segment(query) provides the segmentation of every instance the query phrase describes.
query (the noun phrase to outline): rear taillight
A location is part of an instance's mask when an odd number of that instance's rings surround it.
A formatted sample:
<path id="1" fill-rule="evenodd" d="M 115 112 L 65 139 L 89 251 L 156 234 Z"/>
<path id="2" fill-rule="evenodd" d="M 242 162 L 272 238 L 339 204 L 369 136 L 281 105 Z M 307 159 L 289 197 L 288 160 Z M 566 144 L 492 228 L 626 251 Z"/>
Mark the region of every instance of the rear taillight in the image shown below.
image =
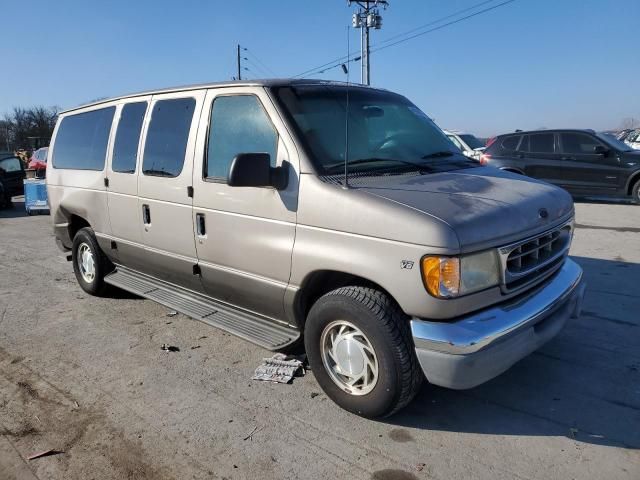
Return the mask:
<path id="1" fill-rule="evenodd" d="M 487 165 L 489 162 L 491 158 L 491 155 L 489 154 L 482 154 L 479 159 L 479 163 L 482 165 Z"/>

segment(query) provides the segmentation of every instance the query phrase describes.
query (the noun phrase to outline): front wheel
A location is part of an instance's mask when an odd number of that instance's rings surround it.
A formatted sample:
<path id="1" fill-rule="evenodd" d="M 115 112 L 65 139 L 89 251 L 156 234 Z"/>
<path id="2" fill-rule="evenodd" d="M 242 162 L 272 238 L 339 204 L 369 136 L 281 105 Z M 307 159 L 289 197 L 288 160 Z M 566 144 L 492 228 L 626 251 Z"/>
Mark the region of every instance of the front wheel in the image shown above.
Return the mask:
<path id="1" fill-rule="evenodd" d="M 74 272 L 77 280 L 83 290 L 89 294 L 97 296 L 103 293 L 106 287 L 104 281 L 104 277 L 109 271 L 110 263 L 100 248 L 98 244 L 92 229 L 88 227 L 79 230 L 74 237 L 72 249 L 72 257 Z"/>
<path id="2" fill-rule="evenodd" d="M 632 189 L 632 194 L 633 200 L 635 203 L 640 205 L 640 180 L 637 180 Z"/>
<path id="3" fill-rule="evenodd" d="M 328 293 L 319 299 L 310 310 L 305 326 L 305 344 L 310 366 L 320 386 L 333 401 L 343 408 L 356 414 L 371 418 L 391 415 L 408 404 L 418 391 L 424 378 L 416 357 L 409 326 L 409 319 L 387 295 L 371 288 L 359 287 L 344 287 Z"/>

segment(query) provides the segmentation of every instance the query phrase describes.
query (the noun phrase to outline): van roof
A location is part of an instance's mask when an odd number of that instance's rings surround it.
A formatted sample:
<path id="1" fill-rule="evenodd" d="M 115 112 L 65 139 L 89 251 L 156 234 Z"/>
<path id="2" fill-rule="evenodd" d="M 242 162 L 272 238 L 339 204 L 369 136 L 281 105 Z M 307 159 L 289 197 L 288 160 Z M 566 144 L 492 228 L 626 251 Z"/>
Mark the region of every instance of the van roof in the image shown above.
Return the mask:
<path id="1" fill-rule="evenodd" d="M 315 79 L 298 79 L 285 78 L 281 79 L 269 79 L 239 80 L 220 82 L 203 83 L 171 87 L 161 89 L 149 90 L 106 98 L 83 104 L 59 112 L 63 114 L 76 110 L 118 100 L 143 96 L 184 91 L 237 86 L 256 86 L 269 87 L 282 86 L 305 85 L 326 85 L 347 86 L 361 88 L 373 88 L 361 84 Z"/>

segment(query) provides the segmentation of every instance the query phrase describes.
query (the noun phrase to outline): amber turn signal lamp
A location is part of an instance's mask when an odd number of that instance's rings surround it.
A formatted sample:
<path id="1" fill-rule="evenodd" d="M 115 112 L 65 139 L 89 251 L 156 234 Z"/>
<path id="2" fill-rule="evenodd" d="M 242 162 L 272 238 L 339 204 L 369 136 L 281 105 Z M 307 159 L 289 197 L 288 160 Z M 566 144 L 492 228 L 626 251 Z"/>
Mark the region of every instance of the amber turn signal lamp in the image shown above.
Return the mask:
<path id="1" fill-rule="evenodd" d="M 432 295 L 439 298 L 448 298 L 458 295 L 460 284 L 460 263 L 458 258 L 452 257 L 425 256 L 422 260 L 422 275 L 424 284 L 428 292 Z"/>

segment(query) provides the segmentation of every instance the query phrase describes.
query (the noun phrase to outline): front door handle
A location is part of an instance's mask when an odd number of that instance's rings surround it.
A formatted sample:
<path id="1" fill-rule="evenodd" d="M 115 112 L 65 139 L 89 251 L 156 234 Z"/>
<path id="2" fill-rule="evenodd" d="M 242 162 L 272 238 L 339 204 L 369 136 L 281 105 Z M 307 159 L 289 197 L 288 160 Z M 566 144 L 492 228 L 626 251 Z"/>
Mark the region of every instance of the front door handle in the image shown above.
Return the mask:
<path id="1" fill-rule="evenodd" d="M 149 205 L 145 204 L 142 205 L 142 209 L 143 223 L 146 225 L 150 225 L 151 223 L 150 210 Z"/>
<path id="2" fill-rule="evenodd" d="M 199 214 L 196 214 L 196 229 L 197 235 L 201 237 L 205 237 L 206 235 L 206 228 L 205 215 L 201 213 L 197 213 Z"/>

